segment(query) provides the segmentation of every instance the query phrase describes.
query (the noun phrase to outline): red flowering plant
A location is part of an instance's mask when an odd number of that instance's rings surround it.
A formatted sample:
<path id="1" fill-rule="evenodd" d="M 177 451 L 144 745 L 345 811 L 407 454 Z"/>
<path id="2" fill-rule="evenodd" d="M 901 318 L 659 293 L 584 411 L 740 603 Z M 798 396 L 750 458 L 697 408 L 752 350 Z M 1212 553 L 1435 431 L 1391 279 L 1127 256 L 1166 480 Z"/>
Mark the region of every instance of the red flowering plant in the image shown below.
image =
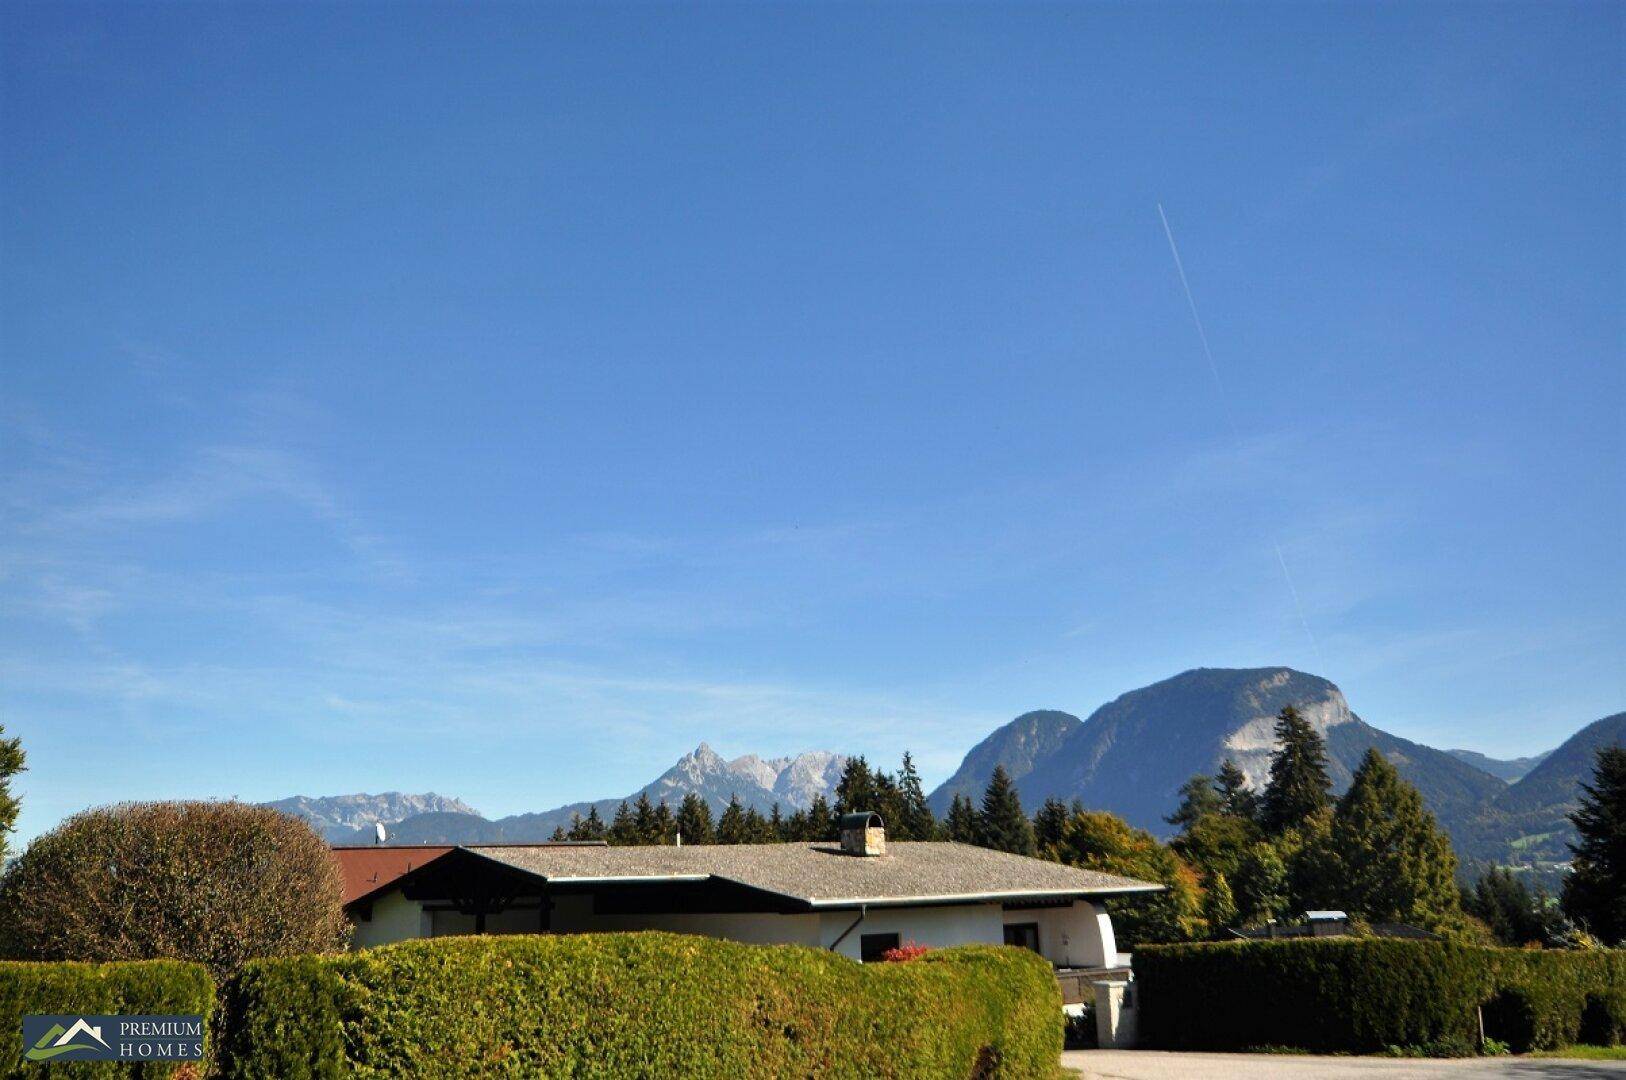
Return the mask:
<path id="1" fill-rule="evenodd" d="M 903 962 L 915 959 L 930 951 L 929 947 L 920 944 L 912 940 L 908 940 L 898 946 L 886 950 L 881 956 L 882 962 Z"/>

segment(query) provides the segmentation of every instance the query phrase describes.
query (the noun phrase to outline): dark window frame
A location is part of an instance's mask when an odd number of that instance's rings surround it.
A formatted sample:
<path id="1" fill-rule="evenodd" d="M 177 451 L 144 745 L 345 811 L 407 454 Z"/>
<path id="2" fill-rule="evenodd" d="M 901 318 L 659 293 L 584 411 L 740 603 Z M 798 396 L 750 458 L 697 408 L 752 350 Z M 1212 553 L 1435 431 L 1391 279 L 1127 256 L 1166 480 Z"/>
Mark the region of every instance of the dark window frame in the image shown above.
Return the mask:
<path id="1" fill-rule="evenodd" d="M 885 952 L 901 947 L 901 934 L 894 932 L 885 932 L 881 933 L 862 934 L 860 938 L 860 960 L 866 963 L 880 961 Z"/>
<path id="2" fill-rule="evenodd" d="M 1037 954 L 1043 955 L 1040 934 L 1039 924 L 1035 922 L 1011 923 L 1004 924 L 1003 940 L 1006 945 L 1028 948 Z M 1031 946 L 1024 941 L 1012 941 L 1012 931 L 1024 931 L 1031 932 Z"/>

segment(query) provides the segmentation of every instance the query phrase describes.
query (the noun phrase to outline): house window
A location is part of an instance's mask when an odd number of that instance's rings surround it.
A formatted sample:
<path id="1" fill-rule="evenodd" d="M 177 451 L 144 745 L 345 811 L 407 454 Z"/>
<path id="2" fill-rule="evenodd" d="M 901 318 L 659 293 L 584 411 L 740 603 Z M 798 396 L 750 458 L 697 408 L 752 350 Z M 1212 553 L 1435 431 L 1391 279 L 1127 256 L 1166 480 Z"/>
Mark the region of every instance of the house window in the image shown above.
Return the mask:
<path id="1" fill-rule="evenodd" d="M 900 935 L 895 933 L 862 934 L 860 943 L 861 951 L 861 960 L 866 963 L 880 961 L 884 953 L 892 949 L 898 948 L 900 944 Z"/>
<path id="2" fill-rule="evenodd" d="M 1038 923 L 1021 923 L 1019 924 L 1005 924 L 1004 929 L 1004 944 L 1026 948 L 1036 953 L 1040 952 Z"/>

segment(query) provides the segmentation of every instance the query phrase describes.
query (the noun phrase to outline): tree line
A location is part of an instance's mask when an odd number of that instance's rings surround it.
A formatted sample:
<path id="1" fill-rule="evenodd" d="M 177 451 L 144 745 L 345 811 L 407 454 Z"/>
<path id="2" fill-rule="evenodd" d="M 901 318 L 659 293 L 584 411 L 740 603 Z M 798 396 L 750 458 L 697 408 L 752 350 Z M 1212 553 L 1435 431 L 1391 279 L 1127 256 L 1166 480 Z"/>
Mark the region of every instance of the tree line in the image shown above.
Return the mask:
<path id="1" fill-rule="evenodd" d="M 872 767 L 862 756 L 849 760 L 831 801 L 819 796 L 806 810 L 761 812 L 734 799 L 716 819 L 704 799 L 690 792 L 675 812 L 644 797 L 621 805 L 608 824 L 593 810 L 555 833 L 556 838 L 635 844 L 798 842 L 833 841 L 842 812 L 878 810 L 893 839 L 958 841 L 1164 884 L 1164 892 L 1109 901 L 1118 935 L 1125 944 L 1221 937 L 1228 928 L 1295 918 L 1306 909 L 1334 908 L 1366 923 L 1401 922 L 1449 935 L 1513 945 L 1626 944 L 1626 747 L 1603 747 L 1572 819 L 1578 832 L 1561 897 L 1548 898 L 1505 869 L 1491 869 L 1467 889 L 1456 885 L 1456 855 L 1416 791 L 1377 750 L 1369 751 L 1342 797 L 1332 797 L 1325 743 L 1306 719 L 1289 706 L 1275 720 L 1276 749 L 1264 787 L 1256 793 L 1234 762 L 1224 762 L 1215 776 L 1195 775 L 1182 787 L 1180 803 L 1167 820 L 1179 832 L 1167 843 L 1111 814 L 1049 799 L 1029 818 L 1009 773 L 997 767 L 978 803 L 958 795 L 941 822 L 932 813 L 910 754 L 894 774 Z M 138 826 L 152 834 L 142 851 L 173 853 L 182 863 L 177 881 L 208 878 L 205 854 L 237 852 L 260 842 L 294 851 L 274 827 L 281 821 L 310 842 L 298 874 L 326 882 L 335 871 L 315 833 L 264 808 L 160 803 L 109 807 L 79 815 L 40 837 L 0 875 L 0 930 L 21 925 L 20 909 L 34 912 L 41 927 L 72 923 L 60 909 L 94 893 L 118 909 L 121 852 L 102 849 Z M 26 767 L 22 747 L 0 729 L 0 865 L 20 807 L 10 781 Z M 89 877 L 72 888 L 45 887 L 62 866 Z M 272 904 L 262 921 L 279 924 L 288 912 Z"/>
<path id="2" fill-rule="evenodd" d="M 594 810 L 555 831 L 556 840 L 598 840 L 622 844 L 718 844 L 834 841 L 840 814 L 858 810 L 880 812 L 892 839 L 956 841 L 1164 884 L 1165 892 L 1111 901 L 1117 932 L 1126 943 L 1223 937 L 1228 929 L 1294 920 L 1307 909 L 1345 910 L 1358 924 L 1403 923 L 1441 934 L 1513 945 L 1564 946 L 1592 937 L 1607 942 L 1626 940 L 1626 748 L 1600 751 L 1595 783 L 1585 788 L 1583 806 L 1573 817 L 1582 838 L 1561 901 L 1529 887 L 1508 869 L 1492 868 L 1470 887 L 1459 886 L 1457 861 L 1449 838 L 1424 805 L 1420 794 L 1377 749 L 1368 750 L 1343 796 L 1333 797 L 1325 741 L 1298 709 L 1288 706 L 1275 718 L 1275 752 L 1265 784 L 1256 793 L 1235 761 L 1226 760 L 1214 776 L 1196 774 L 1181 787 L 1179 807 L 1165 819 L 1179 832 L 1167 843 L 1109 813 L 1048 798 L 1030 818 L 1006 769 L 997 766 L 979 801 L 956 794 L 944 820 L 934 816 L 909 753 L 896 774 L 872 767 L 863 756 L 849 759 L 831 803 L 820 795 L 806 810 L 760 812 L 734 799 L 716 819 L 704 798 L 689 792 L 675 813 L 644 795 L 620 806 L 608 824 Z"/>

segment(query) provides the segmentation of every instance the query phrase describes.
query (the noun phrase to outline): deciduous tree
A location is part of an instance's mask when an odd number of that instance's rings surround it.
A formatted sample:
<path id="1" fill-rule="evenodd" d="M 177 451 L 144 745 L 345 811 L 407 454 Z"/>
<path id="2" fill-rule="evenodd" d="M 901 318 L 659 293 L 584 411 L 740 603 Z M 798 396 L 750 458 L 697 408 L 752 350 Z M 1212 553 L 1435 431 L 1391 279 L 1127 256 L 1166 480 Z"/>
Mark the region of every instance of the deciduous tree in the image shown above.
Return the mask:
<path id="1" fill-rule="evenodd" d="M 341 907 L 342 884 L 338 867 L 325 842 L 304 821 L 268 808 L 232 802 L 164 802 L 126 804 L 83 812 L 34 840 L 0 879 L 0 954 L 19 959 L 99 961 L 174 958 L 200 962 L 224 977 L 252 958 L 329 951 L 341 945 L 349 929 Z"/>
<path id="2" fill-rule="evenodd" d="M 1189 940 L 1205 933 L 1197 875 L 1168 847 L 1160 843 L 1149 833 L 1132 827 L 1115 815 L 1101 812 L 1082 812 L 1071 815 L 1063 829 L 1061 841 L 1050 849 L 1051 856 L 1066 864 L 1166 885 L 1166 891 L 1140 896 L 1125 896 L 1108 902 L 1120 948 L 1138 944 Z"/>
<path id="3" fill-rule="evenodd" d="M 7 858 L 9 834 L 13 831 L 20 812 L 20 800 L 11 789 L 11 779 L 25 770 L 26 756 L 21 747 L 20 739 L 15 737 L 8 739 L 4 737 L 4 727 L 0 724 L 0 867 L 4 866 Z"/>

